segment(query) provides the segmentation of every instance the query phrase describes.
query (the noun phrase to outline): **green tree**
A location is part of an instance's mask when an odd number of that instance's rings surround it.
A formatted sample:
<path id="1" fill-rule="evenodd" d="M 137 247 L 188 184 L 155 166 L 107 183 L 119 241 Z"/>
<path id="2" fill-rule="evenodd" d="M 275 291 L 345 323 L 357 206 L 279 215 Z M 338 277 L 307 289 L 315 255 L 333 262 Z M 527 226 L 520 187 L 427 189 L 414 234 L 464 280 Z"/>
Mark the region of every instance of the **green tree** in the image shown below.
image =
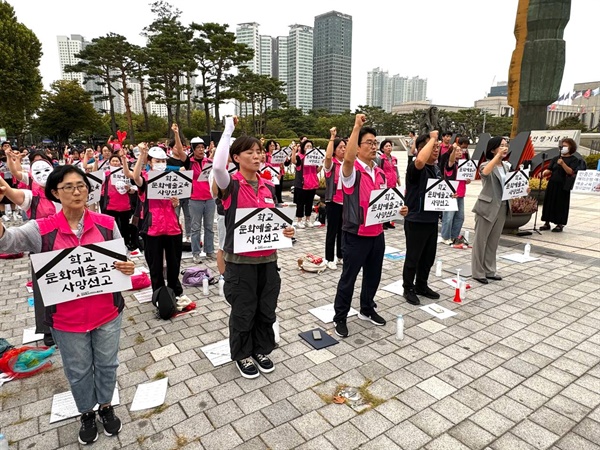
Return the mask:
<path id="1" fill-rule="evenodd" d="M 0 110 L 0 126 L 6 128 L 9 135 L 15 135 L 19 144 L 23 143 L 23 139 L 35 111 L 40 104 L 43 86 L 39 70 L 39 66 L 42 53 L 40 43 L 35 34 L 24 25 L 18 22 L 15 16 L 13 7 L 5 1 L 0 1 L 0 54 L 0 96 L 2 103 Z"/>
<path id="2" fill-rule="evenodd" d="M 580 130 L 583 132 L 587 132 L 587 127 L 582 123 L 577 115 L 573 115 L 564 119 L 556 125 L 548 128 L 554 130 Z"/>
<path id="3" fill-rule="evenodd" d="M 37 128 L 40 134 L 51 137 L 58 142 L 67 143 L 72 135 L 90 136 L 102 127 L 102 121 L 100 116 L 93 107 L 91 95 L 83 89 L 77 81 L 59 80 L 51 84 L 51 91 L 44 93 L 41 107 L 38 114 L 37 123 Z"/>
<path id="4" fill-rule="evenodd" d="M 232 77 L 229 70 L 250 60 L 254 57 L 254 51 L 244 44 L 236 43 L 236 38 L 234 33 L 227 31 L 228 26 L 210 22 L 201 24 L 191 23 L 190 28 L 195 34 L 192 44 L 201 79 L 199 100 L 203 104 L 206 118 L 206 134 L 211 133 L 209 120 L 211 105 L 214 109 L 215 121 L 216 128 L 221 129 L 219 105 L 226 99 L 231 98 L 224 88 Z"/>

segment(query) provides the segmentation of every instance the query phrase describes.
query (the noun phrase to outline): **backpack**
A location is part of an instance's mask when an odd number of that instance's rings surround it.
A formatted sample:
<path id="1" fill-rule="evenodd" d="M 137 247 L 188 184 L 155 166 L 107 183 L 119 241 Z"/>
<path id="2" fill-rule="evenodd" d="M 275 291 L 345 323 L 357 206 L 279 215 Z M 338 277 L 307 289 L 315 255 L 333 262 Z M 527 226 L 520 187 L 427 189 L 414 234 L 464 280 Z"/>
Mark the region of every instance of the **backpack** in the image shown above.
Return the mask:
<path id="1" fill-rule="evenodd" d="M 210 284 L 214 284 L 218 281 L 212 274 L 209 268 L 205 267 L 192 267 L 186 269 L 181 272 L 182 276 L 182 285 L 187 286 L 198 287 L 202 287 L 202 280 L 206 278 Z"/>
<path id="2" fill-rule="evenodd" d="M 162 319 L 167 320 L 174 316 L 178 312 L 177 307 L 177 302 L 176 297 L 173 290 L 166 286 L 162 286 L 157 290 L 153 292 L 152 300 L 152 304 L 157 308 L 157 312 L 158 316 Z"/>
<path id="3" fill-rule="evenodd" d="M 326 269 L 326 262 L 320 257 L 310 254 L 306 254 L 306 255 L 298 259 L 298 268 L 306 272 L 315 272 L 319 274 Z"/>

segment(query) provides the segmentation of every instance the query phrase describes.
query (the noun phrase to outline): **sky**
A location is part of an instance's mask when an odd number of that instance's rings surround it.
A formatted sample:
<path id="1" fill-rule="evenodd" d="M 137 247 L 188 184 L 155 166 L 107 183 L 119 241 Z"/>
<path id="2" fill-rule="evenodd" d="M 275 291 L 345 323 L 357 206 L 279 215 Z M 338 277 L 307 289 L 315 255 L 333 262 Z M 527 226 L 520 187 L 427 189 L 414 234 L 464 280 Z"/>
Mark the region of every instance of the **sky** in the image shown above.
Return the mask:
<path id="1" fill-rule="evenodd" d="M 287 36 L 290 25 L 297 24 L 314 26 L 314 16 L 335 10 L 352 16 L 353 30 L 351 108 L 366 104 L 367 72 L 378 67 L 392 75 L 428 78 L 427 97 L 436 105 L 473 106 L 474 101 L 483 98 L 498 81 L 508 81 L 508 68 L 515 44 L 514 27 L 518 0 L 456 0 L 452 2 L 441 0 L 372 0 L 368 2 L 329 0 L 304 0 L 300 2 L 231 0 L 219 2 L 192 0 L 169 0 L 170 4 L 182 11 L 182 24 L 214 22 L 229 25 L 229 31 L 235 32 L 237 23 L 258 22 L 262 35 Z M 97 2 L 74 0 L 7 0 L 15 9 L 17 20 L 33 30 L 42 44 L 41 74 L 46 88 L 60 76 L 56 35 L 80 34 L 89 41 L 112 32 L 124 35 L 132 44 L 145 45 L 145 39 L 140 34 L 143 28 L 154 20 L 149 0 L 104 0 Z M 565 30 L 566 62 L 560 94 L 572 91 L 574 83 L 600 81 L 600 65 L 596 55 L 598 43 L 592 30 L 600 16 L 600 0 L 572 0 L 570 20 Z"/>

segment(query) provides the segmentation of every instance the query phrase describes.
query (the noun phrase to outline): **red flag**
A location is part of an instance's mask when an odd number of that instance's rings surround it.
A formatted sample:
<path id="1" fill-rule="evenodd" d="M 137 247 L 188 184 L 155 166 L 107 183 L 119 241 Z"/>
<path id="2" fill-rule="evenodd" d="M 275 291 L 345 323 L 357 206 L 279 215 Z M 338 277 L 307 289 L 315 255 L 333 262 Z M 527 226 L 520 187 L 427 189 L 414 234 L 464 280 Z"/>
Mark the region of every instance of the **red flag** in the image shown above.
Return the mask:
<path id="1" fill-rule="evenodd" d="M 586 90 L 583 94 L 583 97 L 587 99 L 588 98 L 591 96 L 591 89 Z"/>

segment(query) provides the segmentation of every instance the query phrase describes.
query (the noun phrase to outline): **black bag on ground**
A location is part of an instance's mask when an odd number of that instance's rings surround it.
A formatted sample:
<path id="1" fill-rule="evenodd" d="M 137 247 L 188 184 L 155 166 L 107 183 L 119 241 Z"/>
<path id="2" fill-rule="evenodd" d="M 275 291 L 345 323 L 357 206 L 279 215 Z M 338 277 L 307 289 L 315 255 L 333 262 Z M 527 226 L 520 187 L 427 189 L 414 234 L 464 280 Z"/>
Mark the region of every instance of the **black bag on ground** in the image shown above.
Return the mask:
<path id="1" fill-rule="evenodd" d="M 157 308 L 157 313 L 160 318 L 166 320 L 170 319 L 177 311 L 177 302 L 176 297 L 173 290 L 166 286 L 162 286 L 157 290 L 153 292 L 152 300 L 152 304 Z"/>

